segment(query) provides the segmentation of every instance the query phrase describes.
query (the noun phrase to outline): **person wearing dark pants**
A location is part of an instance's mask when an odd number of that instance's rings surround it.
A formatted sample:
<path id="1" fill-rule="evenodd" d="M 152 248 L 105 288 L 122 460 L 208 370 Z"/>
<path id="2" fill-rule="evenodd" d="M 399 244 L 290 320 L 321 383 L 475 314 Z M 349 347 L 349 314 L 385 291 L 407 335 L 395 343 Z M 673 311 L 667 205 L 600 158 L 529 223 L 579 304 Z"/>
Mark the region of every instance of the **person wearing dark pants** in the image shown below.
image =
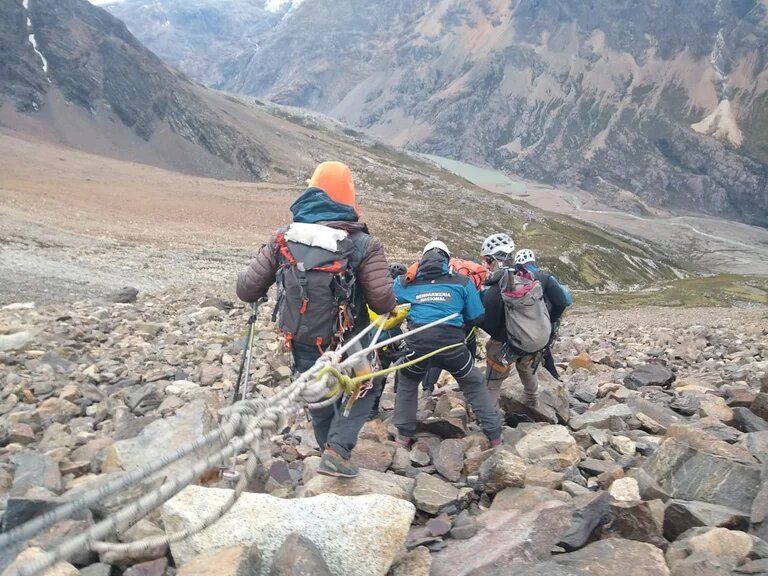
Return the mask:
<path id="1" fill-rule="evenodd" d="M 397 442 L 405 447 L 410 445 L 416 430 L 419 384 L 430 366 L 446 370 L 454 376 L 486 435 L 493 445 L 500 444 L 501 420 L 493 405 L 481 372 L 475 367 L 473 356 L 465 343 L 464 325 L 476 325 L 482 321 L 484 310 L 479 294 L 469 278 L 461 274 L 452 274 L 449 265 L 450 251 L 442 241 L 432 241 L 425 248 L 414 279 L 408 280 L 404 275 L 396 279 L 394 289 L 398 302 L 411 304 L 408 316 L 409 328 L 415 328 L 457 313 L 456 318 L 408 337 L 407 342 L 410 353 L 405 359 L 416 359 L 426 354 L 449 347 L 428 359 L 401 371 L 396 395 L 394 423 L 398 431 Z"/>
<path id="2" fill-rule="evenodd" d="M 344 460 L 348 460 L 356 444 L 359 431 L 367 420 L 377 396 L 377 387 L 382 386 L 374 381 L 374 387 L 365 395 L 356 400 L 352 407 L 348 416 L 343 416 L 344 406 L 341 398 L 334 404 L 315 410 L 309 410 L 316 440 L 319 446 L 330 448 Z M 295 371 L 302 373 L 311 368 L 319 357 L 319 352 L 317 348 L 305 344 L 295 343 L 293 349 L 294 367 Z"/>
<path id="3" fill-rule="evenodd" d="M 431 357 L 432 364 L 449 372 L 456 380 L 462 393 L 472 408 L 484 432 L 495 446 L 502 430 L 498 413 L 494 408 L 481 372 L 474 366 L 474 358 L 466 346 L 462 345 Z M 399 443 L 408 446 L 416 431 L 419 383 L 427 370 L 427 361 L 401 370 L 396 398 L 394 422 L 399 434 Z M 412 352 L 409 356 L 417 357 L 427 352 L 424 349 Z"/>

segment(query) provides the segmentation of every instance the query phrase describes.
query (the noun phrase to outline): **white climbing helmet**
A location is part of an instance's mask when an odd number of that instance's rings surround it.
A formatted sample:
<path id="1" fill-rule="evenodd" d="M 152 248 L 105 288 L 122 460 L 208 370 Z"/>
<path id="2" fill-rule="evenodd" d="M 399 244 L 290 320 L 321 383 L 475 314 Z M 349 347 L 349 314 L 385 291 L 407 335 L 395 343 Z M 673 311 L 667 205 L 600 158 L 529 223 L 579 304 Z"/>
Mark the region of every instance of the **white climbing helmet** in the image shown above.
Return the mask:
<path id="1" fill-rule="evenodd" d="M 449 259 L 451 255 L 450 251 L 445 243 L 439 240 L 433 240 L 425 245 L 422 251 L 422 255 L 431 250 L 437 249 L 443 252 Z"/>
<path id="2" fill-rule="evenodd" d="M 516 265 L 522 265 L 531 262 L 535 262 L 535 256 L 533 251 L 529 249 L 521 249 L 516 253 L 514 261 Z"/>
<path id="3" fill-rule="evenodd" d="M 486 238 L 483 243 L 481 249 L 481 256 L 488 257 L 501 261 L 509 259 L 515 251 L 515 246 L 514 242 L 510 236 L 504 233 L 497 233 Z"/>

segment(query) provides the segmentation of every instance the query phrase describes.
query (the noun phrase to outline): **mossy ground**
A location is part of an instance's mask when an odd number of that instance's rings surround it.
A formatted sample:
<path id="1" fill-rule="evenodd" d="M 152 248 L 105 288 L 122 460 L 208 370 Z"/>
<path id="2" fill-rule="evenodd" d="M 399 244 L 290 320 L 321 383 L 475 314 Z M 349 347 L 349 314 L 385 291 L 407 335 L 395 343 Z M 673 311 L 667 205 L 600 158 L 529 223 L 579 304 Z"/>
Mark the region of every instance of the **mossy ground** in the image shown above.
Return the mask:
<path id="1" fill-rule="evenodd" d="M 718 275 L 712 276 L 690 278 L 659 284 L 657 286 L 633 291 L 618 291 L 603 293 L 584 291 L 577 292 L 574 296 L 576 306 L 589 306 L 613 308 L 631 308 L 642 306 L 697 307 L 724 307 L 758 305 L 768 305 L 768 277 L 755 277 L 735 275 Z"/>

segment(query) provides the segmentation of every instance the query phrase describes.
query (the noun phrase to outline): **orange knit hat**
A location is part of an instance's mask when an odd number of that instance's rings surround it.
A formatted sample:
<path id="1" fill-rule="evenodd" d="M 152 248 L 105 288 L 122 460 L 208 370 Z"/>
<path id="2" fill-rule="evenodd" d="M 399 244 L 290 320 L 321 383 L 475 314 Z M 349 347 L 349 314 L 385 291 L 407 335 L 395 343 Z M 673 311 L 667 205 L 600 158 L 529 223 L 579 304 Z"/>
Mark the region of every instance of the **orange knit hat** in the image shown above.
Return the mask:
<path id="1" fill-rule="evenodd" d="M 349 167 L 340 162 L 334 161 L 326 161 L 318 165 L 313 174 L 309 182 L 309 186 L 319 188 L 326 192 L 330 198 L 336 202 L 354 207 L 355 211 L 360 215 L 360 210 L 356 203 L 356 196 L 353 178 Z"/>

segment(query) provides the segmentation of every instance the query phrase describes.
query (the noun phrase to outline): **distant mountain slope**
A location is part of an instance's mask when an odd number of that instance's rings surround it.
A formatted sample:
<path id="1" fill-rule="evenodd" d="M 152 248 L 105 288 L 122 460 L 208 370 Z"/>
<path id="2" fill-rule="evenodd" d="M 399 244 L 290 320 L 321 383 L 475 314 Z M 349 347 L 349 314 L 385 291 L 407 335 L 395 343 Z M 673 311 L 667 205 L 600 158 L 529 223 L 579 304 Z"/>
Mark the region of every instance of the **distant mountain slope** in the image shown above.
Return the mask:
<path id="1" fill-rule="evenodd" d="M 12 127 L 26 126 L 59 141 L 82 149 L 195 173 L 245 179 L 261 179 L 267 176 L 269 159 L 264 146 L 253 133 L 245 134 L 226 114 L 212 106 L 207 92 L 167 66 L 130 34 L 123 23 L 108 13 L 84 0 L 6 0 L 0 4 L 0 46 L 3 56 L 0 66 L 0 105 L 0 124 Z"/>
<path id="2" fill-rule="evenodd" d="M 699 211 L 768 226 L 768 8 L 763 0 L 691 0 L 684 2 L 635 2 L 627 0 L 414 0 L 406 3 L 387 0 L 307 0 L 276 21 L 254 1 L 248 17 L 252 27 L 273 26 L 249 44 L 228 33 L 218 39 L 229 46 L 211 63 L 218 87 L 324 111 L 397 145 L 496 167 L 542 181 L 597 190 L 614 203 L 624 202 L 631 191 L 641 202 L 682 212 Z M 116 9 L 138 35 L 185 70 L 196 73 L 154 42 L 137 16 L 143 5 L 168 6 L 173 0 L 127 0 Z"/>

